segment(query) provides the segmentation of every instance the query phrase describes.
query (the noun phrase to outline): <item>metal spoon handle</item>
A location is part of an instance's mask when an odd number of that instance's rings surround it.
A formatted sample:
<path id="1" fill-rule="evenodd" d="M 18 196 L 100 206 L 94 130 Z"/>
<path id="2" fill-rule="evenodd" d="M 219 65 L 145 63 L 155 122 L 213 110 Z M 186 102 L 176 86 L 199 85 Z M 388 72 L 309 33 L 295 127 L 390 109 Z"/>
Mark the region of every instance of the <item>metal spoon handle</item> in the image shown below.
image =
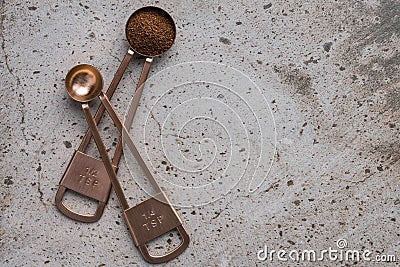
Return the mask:
<path id="1" fill-rule="evenodd" d="M 146 58 L 146 60 L 141 72 L 137 86 L 135 92 L 133 96 L 132 103 L 130 106 L 125 122 L 125 125 L 128 130 L 131 127 L 133 120 L 135 114 L 138 107 L 139 103 L 143 90 L 144 85 L 146 81 L 153 61 L 153 58 L 149 57 L 151 58 Z M 114 155 L 113 160 L 113 164 L 118 163 L 122 155 L 123 148 L 122 137 L 120 137 Z"/>
<path id="2" fill-rule="evenodd" d="M 125 126 L 122 122 L 118 115 L 115 111 L 106 95 L 102 92 L 99 97 L 116 126 L 119 131 L 120 131 L 121 135 L 126 136 L 125 140 L 128 147 L 131 152 L 135 158 L 138 162 L 141 168 L 153 186 L 157 193 L 162 192 L 161 188 L 155 179 L 150 169 L 144 160 L 137 148 L 133 140 Z"/>
<path id="3" fill-rule="evenodd" d="M 130 49 L 129 49 L 123 59 L 114 76 L 112 81 L 109 86 L 107 90 L 106 95 L 111 99 L 128 65 L 134 53 L 134 51 Z M 78 151 L 84 152 L 86 149 L 89 143 L 92 136 L 92 132 L 91 132 L 90 128 L 89 128 L 83 138 L 78 149 Z M 98 124 L 104 113 L 105 109 L 103 105 L 100 105 L 97 111 L 96 111 L 94 119 L 96 124 Z M 120 157 L 119 155 L 118 160 L 112 162 L 116 165 L 117 167 Z"/>
<path id="4" fill-rule="evenodd" d="M 126 128 L 130 128 L 131 126 L 141 98 L 146 80 L 147 80 L 148 75 L 152 64 L 153 58 L 146 58 L 145 64 L 144 64 L 141 75 L 139 79 L 135 94 L 134 94 L 130 107 L 128 111 L 126 121 L 125 119 L 125 124 Z"/>
<path id="5" fill-rule="evenodd" d="M 102 140 L 97 127 L 94 119 L 87 103 L 83 103 L 82 106 L 86 120 L 93 135 L 95 142 L 100 154 L 107 172 L 111 182 L 114 188 L 114 190 L 118 198 L 123 209 L 125 210 L 129 208 L 129 206 L 126 199 L 120 184 L 117 178 L 110 159 L 107 152 L 106 148 Z"/>

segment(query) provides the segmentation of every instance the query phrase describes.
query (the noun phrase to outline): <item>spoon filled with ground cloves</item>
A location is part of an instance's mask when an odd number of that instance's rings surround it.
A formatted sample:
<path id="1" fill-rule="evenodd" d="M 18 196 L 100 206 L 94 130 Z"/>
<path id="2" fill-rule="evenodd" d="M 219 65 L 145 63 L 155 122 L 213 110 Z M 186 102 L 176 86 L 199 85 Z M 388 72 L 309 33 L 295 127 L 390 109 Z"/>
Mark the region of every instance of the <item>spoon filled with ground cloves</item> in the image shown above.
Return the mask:
<path id="1" fill-rule="evenodd" d="M 176 27 L 173 18 L 164 10 L 158 7 L 151 6 L 147 6 L 137 10 L 131 15 L 127 21 L 125 29 L 126 37 L 132 50 L 141 55 L 146 57 L 146 60 L 142 70 L 132 102 L 126 120 L 127 127 L 131 124 L 137 109 L 144 87 L 144 83 L 146 80 L 154 57 L 162 55 L 165 52 L 173 45 L 176 37 Z"/>
<path id="2" fill-rule="evenodd" d="M 125 125 L 128 130 L 131 127 L 143 90 L 145 82 L 147 79 L 154 57 L 160 56 L 168 50 L 169 50 L 174 43 L 176 36 L 176 26 L 174 21 L 170 14 L 161 8 L 153 6 L 147 6 L 139 9 L 130 15 L 126 23 L 125 30 L 126 38 L 130 46 L 117 73 L 123 73 L 127 67 L 129 62 L 135 52 L 136 53 L 147 58 L 146 59 L 139 78 L 125 121 Z M 122 152 L 122 138 L 120 138 L 115 151 Z"/>
<path id="3" fill-rule="evenodd" d="M 154 57 L 160 55 L 169 49 L 173 45 L 176 34 L 176 29 L 175 24 L 171 16 L 165 11 L 158 7 L 148 6 L 149 7 L 144 7 L 134 12 L 129 18 L 126 25 L 126 37 L 132 49 L 143 56 L 150 57 Z"/>

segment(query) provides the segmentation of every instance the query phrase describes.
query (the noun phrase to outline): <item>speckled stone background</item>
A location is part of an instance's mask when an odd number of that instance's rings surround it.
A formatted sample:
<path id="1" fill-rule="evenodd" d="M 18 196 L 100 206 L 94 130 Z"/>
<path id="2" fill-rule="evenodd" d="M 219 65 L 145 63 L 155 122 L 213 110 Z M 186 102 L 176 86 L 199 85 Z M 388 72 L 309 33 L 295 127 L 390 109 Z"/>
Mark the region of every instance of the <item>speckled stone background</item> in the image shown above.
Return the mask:
<path id="1" fill-rule="evenodd" d="M 130 14 L 139 7 L 150 4 L 160 6 L 172 14 L 178 24 L 176 44 L 162 57 L 155 60 L 150 76 L 179 63 L 201 60 L 217 62 L 234 67 L 244 73 L 260 87 L 273 112 L 276 128 L 276 153 L 272 167 L 263 185 L 254 193 L 235 189 L 214 203 L 190 208 L 177 208 L 191 237 L 191 244 L 185 252 L 166 266 L 287 266 L 291 265 L 328 266 L 350 265 L 354 262 L 262 262 L 257 259 L 257 252 L 266 245 L 271 249 L 326 249 L 342 238 L 347 240 L 349 249 L 371 250 L 373 254 L 392 254 L 400 258 L 399 228 L 400 100 L 399 55 L 400 2 L 395 0 L 346 1 L 178 1 L 9 1 L 1 0 L 1 55 L 0 150 L 1 187 L 0 266 L 146 266 L 133 244 L 122 218 L 119 203 L 113 193 L 101 221 L 91 224 L 74 222 L 61 214 L 53 204 L 59 181 L 86 128 L 80 106 L 69 99 L 64 89 L 64 76 L 73 65 L 83 62 L 93 64 L 100 69 L 108 86 L 128 47 L 124 34 L 125 23 Z M 120 113 L 124 113 L 132 95 L 132 87 L 137 81 L 144 59 L 134 58 L 112 101 Z M 129 175 L 127 165 L 122 160 L 119 175 L 132 206 L 147 198 Z M 114 148 L 117 135 L 109 119 L 105 118 L 100 126 L 106 144 Z M 146 91 L 137 117 L 145 116 L 144 100 L 151 98 L 151 91 Z M 360 262 L 357 266 L 375 266 L 371 263 Z M 96 155 L 93 144 L 87 152 Z M 76 196 L 70 195 L 71 203 L 77 203 Z M 157 245 L 154 250 L 164 249 L 164 245 Z M 83 209 L 92 207 L 84 204 Z"/>

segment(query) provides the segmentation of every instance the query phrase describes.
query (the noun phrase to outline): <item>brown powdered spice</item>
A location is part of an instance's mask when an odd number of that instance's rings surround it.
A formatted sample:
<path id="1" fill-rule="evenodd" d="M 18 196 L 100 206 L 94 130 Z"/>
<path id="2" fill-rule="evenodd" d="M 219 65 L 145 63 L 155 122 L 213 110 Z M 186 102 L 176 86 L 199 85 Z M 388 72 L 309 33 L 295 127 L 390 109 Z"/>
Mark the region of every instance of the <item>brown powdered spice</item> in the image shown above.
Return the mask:
<path id="1" fill-rule="evenodd" d="M 176 34 L 176 30 L 174 22 L 168 13 L 167 13 L 161 9 L 153 7 L 145 7 L 132 14 L 127 23 L 126 30 L 126 36 L 132 49 L 141 54 L 147 56 L 155 56 L 160 55 L 169 49 L 173 45 Z"/>

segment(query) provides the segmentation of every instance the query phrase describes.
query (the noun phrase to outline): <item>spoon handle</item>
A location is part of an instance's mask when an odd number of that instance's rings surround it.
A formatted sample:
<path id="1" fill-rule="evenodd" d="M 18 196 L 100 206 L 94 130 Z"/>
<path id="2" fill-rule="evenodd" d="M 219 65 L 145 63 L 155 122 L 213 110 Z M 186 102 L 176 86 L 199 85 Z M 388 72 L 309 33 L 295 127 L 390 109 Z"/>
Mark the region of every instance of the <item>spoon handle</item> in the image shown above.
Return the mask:
<path id="1" fill-rule="evenodd" d="M 93 135 L 96 145 L 98 149 L 111 182 L 114 188 L 114 190 L 119 200 L 121 205 L 124 210 L 129 208 L 128 204 L 121 186 L 118 180 L 107 151 L 105 146 L 102 140 L 97 127 L 94 119 L 87 103 L 83 103 L 82 106 L 86 120 Z"/>
<path id="2" fill-rule="evenodd" d="M 144 160 L 139 151 L 130 134 L 126 128 L 122 121 L 118 115 L 115 111 L 106 95 L 102 91 L 99 96 L 99 97 L 116 126 L 119 131 L 123 137 L 130 151 L 135 158 L 138 162 L 141 168 L 153 186 L 157 193 L 162 192 L 161 188 L 155 179 L 150 169 Z"/>
<path id="3" fill-rule="evenodd" d="M 133 96 L 132 103 L 127 114 L 125 121 L 125 125 L 128 130 L 131 127 L 133 120 L 135 114 L 138 107 L 139 103 L 143 90 L 144 85 L 146 81 L 153 61 L 153 58 L 149 57 L 150 58 L 146 58 L 146 60 L 141 72 L 137 86 L 135 92 Z M 122 138 L 119 138 L 119 139 L 114 155 L 113 159 L 113 163 L 118 162 L 121 156 L 122 156 L 123 148 Z"/>
<path id="4" fill-rule="evenodd" d="M 118 85 L 121 80 L 123 75 L 131 60 L 134 53 L 133 50 L 129 49 L 123 59 L 114 76 L 112 81 L 109 86 L 107 90 L 106 95 L 111 99 Z M 78 149 L 78 151 L 84 152 L 86 149 L 89 143 L 92 136 L 92 132 L 91 132 L 90 128 L 89 128 L 83 138 Z M 95 114 L 94 121 L 95 119 L 96 124 L 98 124 L 104 113 L 105 109 L 103 105 L 100 105 L 98 109 Z M 119 160 L 120 156 L 117 160 L 113 160 L 114 165 L 118 165 Z M 116 158 L 115 155 L 114 158 Z"/>

